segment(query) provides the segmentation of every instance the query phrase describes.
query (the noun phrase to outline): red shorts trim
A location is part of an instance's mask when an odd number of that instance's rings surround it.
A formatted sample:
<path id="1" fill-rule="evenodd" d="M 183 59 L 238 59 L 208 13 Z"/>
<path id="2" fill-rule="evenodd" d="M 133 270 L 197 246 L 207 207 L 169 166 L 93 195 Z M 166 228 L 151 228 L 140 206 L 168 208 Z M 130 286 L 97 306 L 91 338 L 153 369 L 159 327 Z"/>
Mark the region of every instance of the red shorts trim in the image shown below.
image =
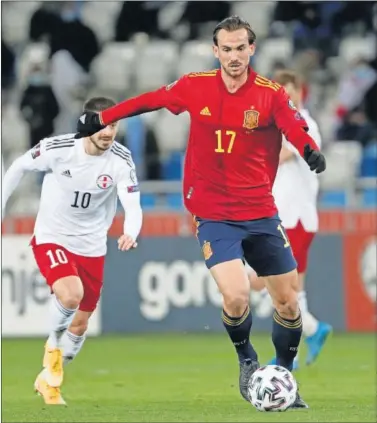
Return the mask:
<path id="1" fill-rule="evenodd" d="M 33 237 L 31 244 L 34 256 L 39 269 L 46 280 L 47 284 L 52 288 L 53 284 L 59 279 L 69 276 L 75 276 L 79 277 L 83 285 L 84 291 L 84 295 L 79 307 L 81 311 L 91 312 L 95 310 L 100 297 L 103 284 L 104 266 L 105 256 L 95 257 L 87 257 L 78 255 L 70 252 L 62 246 L 54 243 L 36 244 L 35 237 Z"/>
<path id="2" fill-rule="evenodd" d="M 315 232 L 307 232 L 302 225 L 301 221 L 299 221 L 295 228 L 285 229 L 287 235 L 290 242 L 293 254 L 297 262 L 297 269 L 298 273 L 304 273 L 307 269 L 307 265 L 309 250 L 312 242 L 315 236 Z"/>

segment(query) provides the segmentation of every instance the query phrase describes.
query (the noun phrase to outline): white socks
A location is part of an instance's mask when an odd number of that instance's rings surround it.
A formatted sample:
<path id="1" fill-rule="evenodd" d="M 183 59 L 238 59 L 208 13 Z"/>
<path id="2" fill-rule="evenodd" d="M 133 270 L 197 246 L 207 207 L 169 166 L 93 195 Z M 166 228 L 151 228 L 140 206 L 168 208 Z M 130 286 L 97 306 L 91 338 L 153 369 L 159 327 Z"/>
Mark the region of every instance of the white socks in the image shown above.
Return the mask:
<path id="1" fill-rule="evenodd" d="M 47 341 L 48 347 L 53 348 L 59 348 L 59 341 L 64 332 L 69 326 L 73 319 L 75 313 L 77 309 L 68 309 L 64 307 L 56 297 L 57 296 L 53 295 L 50 302 L 50 316 L 51 328 L 49 337 Z"/>
<path id="2" fill-rule="evenodd" d="M 85 338 L 85 334 L 80 336 L 76 335 L 72 333 L 67 330 L 62 337 L 60 345 L 62 349 L 63 353 L 63 360 L 65 365 L 71 362 L 79 352 L 84 344 Z"/>
<path id="3" fill-rule="evenodd" d="M 307 303 L 306 292 L 301 290 L 298 294 L 298 299 L 299 305 L 301 312 L 303 328 L 303 332 L 306 337 L 309 337 L 315 334 L 318 328 L 318 320 L 309 312 Z"/>

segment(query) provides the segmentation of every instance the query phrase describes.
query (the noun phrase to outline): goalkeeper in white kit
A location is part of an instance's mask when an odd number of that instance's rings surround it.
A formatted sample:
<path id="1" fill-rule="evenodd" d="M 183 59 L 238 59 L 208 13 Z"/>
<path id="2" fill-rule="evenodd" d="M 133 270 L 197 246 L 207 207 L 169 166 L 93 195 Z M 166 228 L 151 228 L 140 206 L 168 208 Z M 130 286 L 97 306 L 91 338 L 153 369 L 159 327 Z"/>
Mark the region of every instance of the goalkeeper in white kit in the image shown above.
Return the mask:
<path id="1" fill-rule="evenodd" d="M 107 243 L 107 233 L 116 213 L 118 196 L 125 211 L 124 230 L 118 241 L 119 250 L 126 251 L 137 247 L 137 240 L 142 224 L 142 214 L 139 189 L 135 168 L 130 151 L 115 140 L 119 124 L 114 122 L 90 137 L 75 139 L 75 133 L 41 140 L 39 144 L 14 161 L 3 178 L 2 204 L 3 212 L 7 201 L 23 176 L 28 171 L 39 171 L 46 172 L 43 182 L 39 208 L 31 243 L 36 262 L 52 293 L 49 318 L 51 330 L 45 346 L 42 370 L 35 380 L 34 388 L 43 398 L 46 404 L 65 404 L 60 390 L 63 380 L 63 365 L 70 362 L 79 352 L 84 342 L 89 319 L 99 300 L 103 283 L 104 266 Z M 114 105 L 113 101 L 104 97 L 97 97 L 86 101 L 83 111 L 100 112 Z"/>

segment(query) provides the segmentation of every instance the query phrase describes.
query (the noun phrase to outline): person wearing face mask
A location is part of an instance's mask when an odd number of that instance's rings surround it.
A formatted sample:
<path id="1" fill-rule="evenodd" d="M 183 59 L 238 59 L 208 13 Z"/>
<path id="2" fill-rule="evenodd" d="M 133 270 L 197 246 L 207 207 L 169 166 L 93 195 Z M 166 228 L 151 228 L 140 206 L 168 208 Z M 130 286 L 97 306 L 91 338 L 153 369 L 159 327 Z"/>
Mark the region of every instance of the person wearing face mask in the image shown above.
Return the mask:
<path id="1" fill-rule="evenodd" d="M 34 147 L 42 139 L 51 136 L 54 131 L 54 120 L 57 116 L 59 112 L 59 107 L 56 99 L 50 84 L 48 76 L 39 65 L 34 65 L 31 70 L 28 79 L 28 84 L 22 96 L 20 107 L 23 116 L 29 126 L 30 140 L 30 148 Z"/>
<path id="2" fill-rule="evenodd" d="M 42 4 L 41 8 L 37 10 L 31 18 L 30 29 L 30 36 L 33 41 L 38 42 L 47 38 L 50 47 L 51 67 L 51 85 L 59 106 L 60 112 L 55 124 L 55 131 L 59 133 L 74 130 L 76 115 L 80 113 L 80 106 L 86 94 L 86 90 L 89 79 L 89 69 L 92 61 L 99 52 L 99 46 L 97 38 L 93 30 L 81 22 L 82 1 L 65 1 L 55 5 L 48 2 L 48 7 Z"/>

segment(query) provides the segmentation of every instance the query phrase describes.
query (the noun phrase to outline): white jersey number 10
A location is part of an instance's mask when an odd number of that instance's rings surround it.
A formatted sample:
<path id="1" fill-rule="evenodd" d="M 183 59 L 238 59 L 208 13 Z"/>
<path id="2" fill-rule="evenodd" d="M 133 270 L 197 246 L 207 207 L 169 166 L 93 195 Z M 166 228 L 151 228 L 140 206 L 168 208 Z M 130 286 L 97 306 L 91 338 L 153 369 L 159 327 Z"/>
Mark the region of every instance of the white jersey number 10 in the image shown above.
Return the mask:
<path id="1" fill-rule="evenodd" d="M 73 204 L 71 204 L 71 207 L 77 208 L 81 208 L 80 207 L 85 209 L 89 206 L 91 198 L 91 194 L 87 192 L 83 193 L 78 192 L 80 191 L 76 191 L 74 192 L 75 196 Z"/>

